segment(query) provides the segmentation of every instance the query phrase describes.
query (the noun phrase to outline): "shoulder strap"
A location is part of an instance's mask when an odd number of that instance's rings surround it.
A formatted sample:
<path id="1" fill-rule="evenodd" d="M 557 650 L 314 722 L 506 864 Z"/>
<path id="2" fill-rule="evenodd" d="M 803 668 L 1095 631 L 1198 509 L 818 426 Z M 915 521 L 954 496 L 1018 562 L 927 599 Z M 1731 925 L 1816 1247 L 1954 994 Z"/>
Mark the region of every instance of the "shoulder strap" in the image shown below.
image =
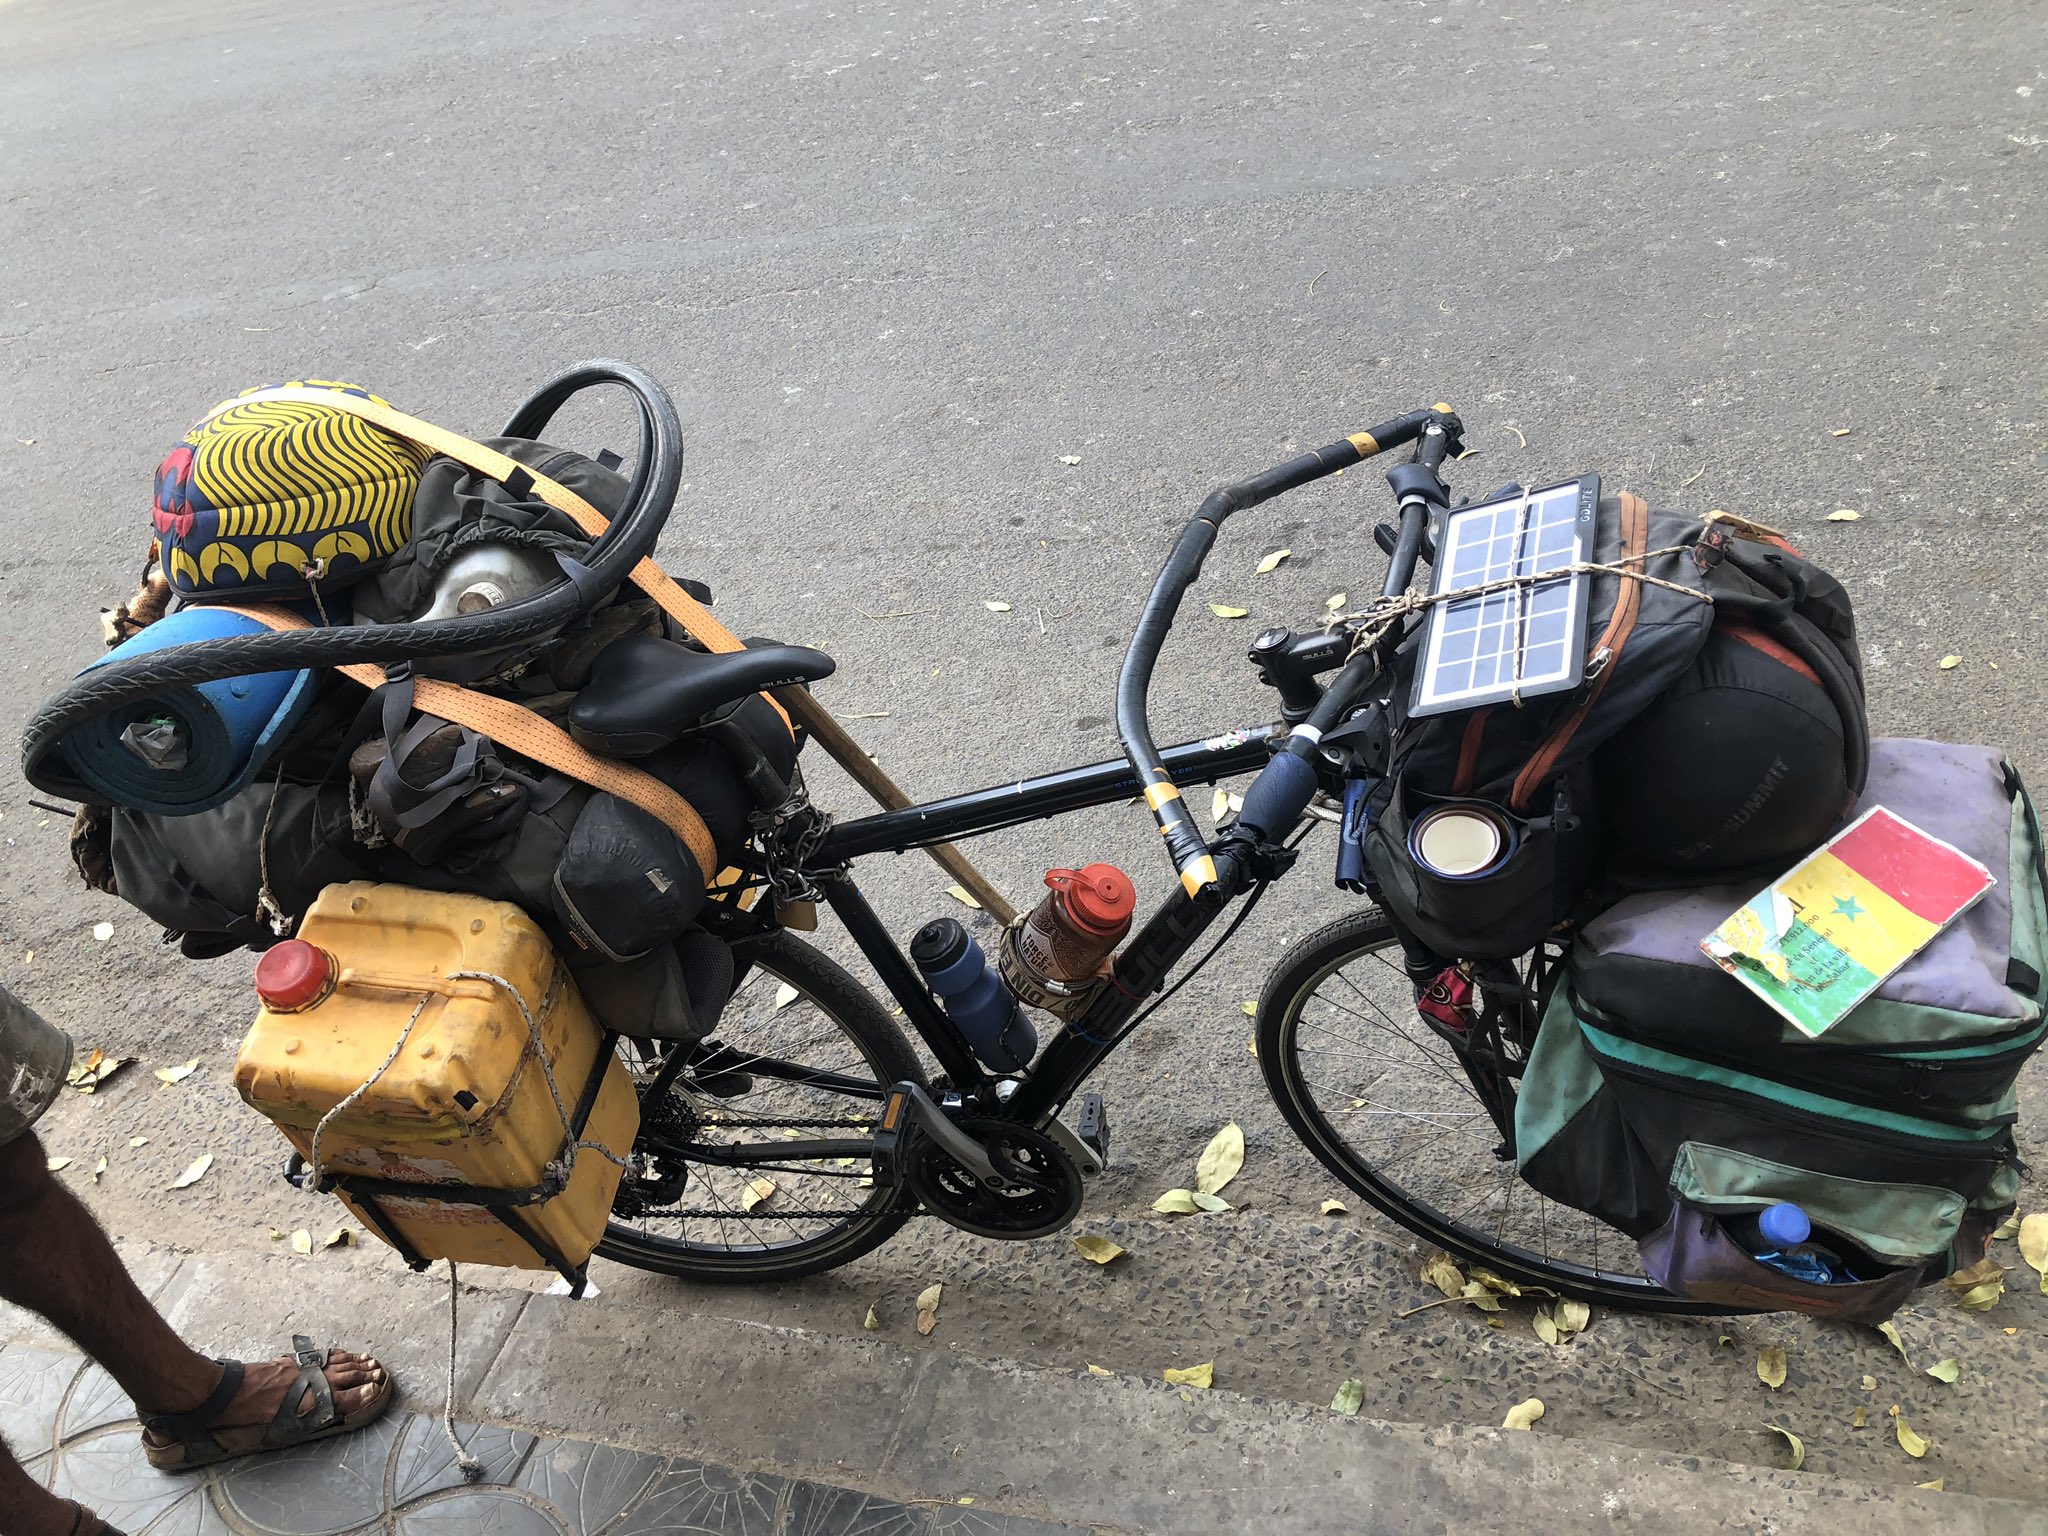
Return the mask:
<path id="1" fill-rule="evenodd" d="M 436 679 L 415 678 L 414 705 L 423 712 L 469 728 L 512 751 L 626 801 L 652 815 L 684 842 L 708 883 L 720 868 L 714 841 L 704 821 L 687 799 L 661 780 L 639 768 L 590 753 L 557 726 L 524 706 Z M 280 631 L 310 628 L 309 622 L 282 608 L 217 606 Z M 361 662 L 336 669 L 372 691 L 388 683 L 382 668 Z"/>
<path id="2" fill-rule="evenodd" d="M 383 401 L 362 393 L 304 385 L 288 385 L 251 392 L 216 406 L 205 419 L 256 401 L 291 401 L 325 406 L 360 418 L 500 482 L 516 495 L 531 494 L 567 516 L 592 539 L 604 534 L 610 522 L 579 494 L 493 448 L 398 410 Z M 651 558 L 643 558 L 630 573 L 630 579 L 693 638 L 715 653 L 738 652 L 746 647 L 701 604 L 671 579 Z"/>

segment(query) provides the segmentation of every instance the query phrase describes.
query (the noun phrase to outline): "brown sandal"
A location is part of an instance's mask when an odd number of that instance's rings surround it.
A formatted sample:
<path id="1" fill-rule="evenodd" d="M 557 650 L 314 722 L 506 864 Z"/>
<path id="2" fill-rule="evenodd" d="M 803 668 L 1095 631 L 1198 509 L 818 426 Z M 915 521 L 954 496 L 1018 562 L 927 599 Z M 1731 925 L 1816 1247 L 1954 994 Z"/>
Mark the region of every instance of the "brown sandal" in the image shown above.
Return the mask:
<path id="1" fill-rule="evenodd" d="M 325 1372 L 331 1351 L 317 1348 L 306 1335 L 293 1337 L 293 1356 L 299 1368 L 297 1382 L 288 1390 L 269 1424 L 221 1427 L 217 1422 L 240 1390 L 245 1370 L 243 1362 L 222 1360 L 223 1378 L 204 1403 L 186 1413 L 150 1415 L 142 1418 L 144 1452 L 151 1466 L 170 1471 L 194 1469 L 255 1452 L 276 1450 L 354 1431 L 377 1419 L 390 1405 L 396 1390 L 388 1371 L 376 1396 L 352 1413 L 338 1413 Z M 79 1536 L 100 1536 L 88 1526 Z M 300 1411 L 310 1392 L 311 1405 Z"/>

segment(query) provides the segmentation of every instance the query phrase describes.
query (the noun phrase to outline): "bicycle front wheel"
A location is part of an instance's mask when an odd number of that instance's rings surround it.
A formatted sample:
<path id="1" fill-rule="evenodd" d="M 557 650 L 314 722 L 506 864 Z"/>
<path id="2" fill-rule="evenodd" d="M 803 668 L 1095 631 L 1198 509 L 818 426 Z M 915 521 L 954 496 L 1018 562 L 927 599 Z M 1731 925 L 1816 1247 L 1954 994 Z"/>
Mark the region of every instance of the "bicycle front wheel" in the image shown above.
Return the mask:
<path id="1" fill-rule="evenodd" d="M 1419 1016 L 1396 934 L 1378 910 L 1366 908 L 1312 933 L 1291 948 L 1268 981 L 1259 1004 L 1258 1059 L 1270 1091 L 1290 1127 L 1331 1172 L 1388 1217 L 1427 1241 L 1517 1282 L 1588 1301 L 1654 1312 L 1712 1314 L 1730 1309 L 1689 1301 L 1666 1292 L 1642 1273 L 1633 1242 L 1595 1218 L 1545 1198 L 1521 1181 L 1512 1150 L 1467 1075 L 1456 1047 Z"/>
<path id="2" fill-rule="evenodd" d="M 776 932 L 755 947 L 750 971 L 722 1012 L 715 1032 L 694 1048 L 667 1089 L 657 1092 L 652 1062 L 635 1068 L 642 1099 L 642 1128 L 637 1148 L 650 1165 L 647 1178 L 626 1181 L 597 1253 L 628 1266 L 695 1279 L 741 1283 L 806 1276 L 844 1264 L 887 1241 L 917 1207 L 907 1189 L 877 1188 L 866 1151 L 890 1084 L 924 1079 L 917 1061 L 885 1009 L 846 970 L 801 940 Z"/>

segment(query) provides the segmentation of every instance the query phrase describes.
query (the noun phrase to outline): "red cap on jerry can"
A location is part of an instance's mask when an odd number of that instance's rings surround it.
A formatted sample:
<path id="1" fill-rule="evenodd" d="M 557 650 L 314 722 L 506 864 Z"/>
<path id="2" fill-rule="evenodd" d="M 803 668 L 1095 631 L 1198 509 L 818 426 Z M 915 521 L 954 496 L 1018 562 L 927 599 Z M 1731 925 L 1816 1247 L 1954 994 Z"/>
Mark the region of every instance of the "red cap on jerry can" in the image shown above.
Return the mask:
<path id="1" fill-rule="evenodd" d="M 256 966 L 254 981 L 261 1001 L 273 1012 L 297 1012 L 316 1004 L 327 996 L 336 981 L 335 962 L 330 953 L 306 940 L 286 940 L 265 951 Z"/>
<path id="2" fill-rule="evenodd" d="M 1129 924 L 1135 909 L 1135 890 L 1129 879 L 1117 866 L 1096 862 L 1076 871 L 1054 871 L 1047 876 L 1047 885 L 1054 885 L 1054 876 L 1064 876 L 1068 911 L 1079 924 L 1099 934 L 1119 933 Z"/>

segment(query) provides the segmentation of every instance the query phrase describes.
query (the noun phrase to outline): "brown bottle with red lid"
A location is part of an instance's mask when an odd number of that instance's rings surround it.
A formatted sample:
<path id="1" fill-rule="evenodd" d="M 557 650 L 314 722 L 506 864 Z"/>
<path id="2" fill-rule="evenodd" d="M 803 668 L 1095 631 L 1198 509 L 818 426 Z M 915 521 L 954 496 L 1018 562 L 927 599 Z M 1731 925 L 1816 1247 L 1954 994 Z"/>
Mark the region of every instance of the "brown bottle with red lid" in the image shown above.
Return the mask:
<path id="1" fill-rule="evenodd" d="M 1054 869 L 1044 877 L 1048 892 L 1014 930 L 1010 949 L 1030 978 L 1064 991 L 1091 985 L 1103 972 L 1104 964 L 1130 930 L 1135 907 L 1135 891 L 1128 877 L 1113 865 L 1098 862 L 1078 870 Z"/>

